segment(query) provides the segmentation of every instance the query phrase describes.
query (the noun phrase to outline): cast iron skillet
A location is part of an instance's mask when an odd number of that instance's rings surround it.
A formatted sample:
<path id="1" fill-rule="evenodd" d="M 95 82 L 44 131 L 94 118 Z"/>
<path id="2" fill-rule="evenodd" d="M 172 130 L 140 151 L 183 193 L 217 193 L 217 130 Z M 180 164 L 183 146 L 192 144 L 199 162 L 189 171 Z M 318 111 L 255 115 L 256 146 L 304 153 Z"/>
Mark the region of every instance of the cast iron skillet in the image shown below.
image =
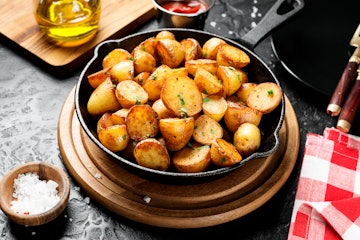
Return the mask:
<path id="1" fill-rule="evenodd" d="M 298 80 L 309 87 L 327 96 L 331 96 L 338 82 L 350 56 L 349 42 L 360 21 L 359 8 L 360 10 L 360 0 L 339 1 L 317 0 L 305 0 L 306 5 L 301 14 L 289 24 L 280 29 L 272 34 L 272 42 L 274 50 L 284 67 Z"/>
<path id="2" fill-rule="evenodd" d="M 283 97 L 281 104 L 271 113 L 263 116 L 259 127 L 263 133 L 263 137 L 260 149 L 255 153 L 248 157 L 243 159 L 240 163 L 232 167 L 212 169 L 199 173 L 180 173 L 173 171 L 162 171 L 146 168 L 126 159 L 104 147 L 97 138 L 96 129 L 96 121 L 91 117 L 87 111 L 87 102 L 93 90 L 88 83 L 87 76 L 101 69 L 102 59 L 112 50 L 116 48 L 124 48 L 131 52 L 131 50 L 144 40 L 155 35 L 162 30 L 168 30 L 175 34 L 177 40 L 181 40 L 187 38 L 196 38 L 202 46 L 210 37 L 218 37 L 223 39 L 230 44 L 236 46 L 246 52 L 251 57 L 251 63 L 245 68 L 251 81 L 258 83 L 268 81 L 274 82 L 280 85 L 274 74 L 260 58 L 249 48 L 244 45 L 250 46 L 252 49 L 258 42 L 262 38 L 272 29 L 299 11 L 303 6 L 302 0 L 296 0 L 294 3 L 294 8 L 288 13 L 280 15 L 277 12 L 283 0 L 277 2 L 269 12 L 268 17 L 265 16 L 266 21 L 257 26 L 262 26 L 261 31 L 255 28 L 252 34 L 245 36 L 246 41 L 242 44 L 229 39 L 225 39 L 220 36 L 202 31 L 187 29 L 162 29 L 134 34 L 118 40 L 110 40 L 100 43 L 95 50 L 94 56 L 85 67 L 81 74 L 76 87 L 75 98 L 75 106 L 77 115 L 81 125 L 84 130 L 90 138 L 96 145 L 110 156 L 116 160 L 124 167 L 140 176 L 157 180 L 162 180 L 178 182 L 201 180 L 217 177 L 230 172 L 242 166 L 252 159 L 264 157 L 268 156 L 276 151 L 279 145 L 279 131 L 283 123 L 285 111 L 285 102 Z"/>

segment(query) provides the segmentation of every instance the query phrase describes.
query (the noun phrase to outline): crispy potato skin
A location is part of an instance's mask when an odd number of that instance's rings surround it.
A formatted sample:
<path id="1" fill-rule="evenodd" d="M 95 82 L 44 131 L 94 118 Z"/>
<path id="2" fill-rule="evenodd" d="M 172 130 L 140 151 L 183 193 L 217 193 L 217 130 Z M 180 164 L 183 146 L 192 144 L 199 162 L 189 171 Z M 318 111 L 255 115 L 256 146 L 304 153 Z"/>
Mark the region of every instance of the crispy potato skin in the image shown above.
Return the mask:
<path id="1" fill-rule="evenodd" d="M 205 171 L 207 169 L 211 162 L 210 146 L 204 146 L 197 144 L 193 144 L 192 147 L 185 147 L 175 153 L 173 157 L 173 163 L 178 172 L 187 173 L 193 173 Z"/>
<path id="2" fill-rule="evenodd" d="M 205 145 L 210 145 L 218 138 L 222 138 L 223 136 L 223 129 L 219 123 L 207 115 L 204 114 L 199 117 L 195 120 L 195 128 L 192 135 L 193 135 L 193 139 L 199 143 Z"/>
<path id="3" fill-rule="evenodd" d="M 195 122 L 193 117 L 186 118 L 167 118 L 159 120 L 159 129 L 165 142 L 166 146 L 169 151 L 177 151 L 183 148 L 188 142 L 192 136 L 194 129 Z"/>
<path id="4" fill-rule="evenodd" d="M 121 106 L 116 97 L 115 92 L 114 84 L 112 82 L 110 78 L 108 78 L 98 86 L 91 94 L 87 104 L 87 109 L 89 113 L 90 114 L 94 116 L 99 116 L 106 112 L 110 111 L 111 112 L 119 110 Z"/>
<path id="5" fill-rule="evenodd" d="M 212 143 L 210 151 L 211 155 L 211 160 L 213 164 L 219 167 L 227 167 L 232 166 L 238 163 L 242 160 L 242 157 L 236 149 L 234 145 L 231 143 L 226 141 L 226 140 L 220 138 L 218 139 Z"/>
<path id="6" fill-rule="evenodd" d="M 179 66 L 184 60 L 185 56 L 185 50 L 183 46 L 177 41 L 172 39 L 168 39 L 166 38 L 164 39 L 159 39 L 159 41 L 157 45 L 157 49 L 160 60 L 161 63 L 168 66 L 171 68 L 174 68 Z"/>
<path id="7" fill-rule="evenodd" d="M 126 125 L 128 133 L 131 139 L 136 140 L 134 141 L 139 141 L 143 140 L 147 138 L 156 136 L 158 132 L 158 121 L 156 113 L 149 105 L 135 105 L 130 108 L 126 118 Z"/>
<path id="8" fill-rule="evenodd" d="M 245 52 L 238 48 L 228 44 L 222 44 L 221 46 L 220 44 L 218 51 L 217 50 L 216 60 L 219 65 L 225 66 L 229 66 L 233 67 L 237 69 L 240 69 L 244 67 L 250 63 L 250 59 L 248 55 Z"/>
<path id="9" fill-rule="evenodd" d="M 252 123 L 258 126 L 260 122 L 263 114 L 259 111 L 241 104 L 239 104 L 232 102 L 228 101 L 228 107 L 224 115 L 224 121 L 227 128 L 230 132 L 234 133 L 240 125 L 246 122 L 248 122 Z"/>
<path id="10" fill-rule="evenodd" d="M 134 149 L 134 156 L 138 164 L 145 167 L 157 170 L 166 171 L 170 165 L 170 157 L 167 150 L 165 146 L 157 140 L 153 138 L 148 138 L 143 140 L 138 143 L 137 144 Z"/>
<path id="11" fill-rule="evenodd" d="M 133 57 L 131 55 L 127 50 L 120 48 L 116 48 L 107 54 L 104 58 L 102 64 L 103 69 L 105 69 L 111 67 L 119 62 L 129 60 Z"/>
<path id="12" fill-rule="evenodd" d="M 204 58 L 216 60 L 217 53 L 220 46 L 221 45 L 226 43 L 225 41 L 221 39 L 216 37 L 213 37 L 211 38 L 205 42 L 202 48 L 202 54 Z"/>
<path id="13" fill-rule="evenodd" d="M 235 147 L 242 156 L 248 156 L 255 152 L 260 146 L 261 142 L 261 133 L 259 128 L 255 125 L 251 123 L 244 123 L 239 126 L 239 128 L 235 131 L 234 136 L 234 140 L 233 140 Z"/>
<path id="14" fill-rule="evenodd" d="M 139 84 L 132 80 L 124 80 L 117 84 L 115 95 L 122 108 L 129 108 L 135 105 L 140 105 L 144 104 L 148 102 L 148 94 Z"/>
<path id="15" fill-rule="evenodd" d="M 283 95 L 283 93 L 281 89 L 277 84 L 270 82 L 259 83 L 256 87 L 255 86 L 249 94 L 247 100 L 247 105 L 252 108 L 257 110 L 265 114 L 272 112 L 280 103 Z"/>
<path id="16" fill-rule="evenodd" d="M 202 96 L 194 81 L 190 78 L 186 76 L 175 76 L 167 79 L 164 84 L 162 88 L 161 94 L 161 98 L 165 106 L 173 112 L 175 113 L 175 115 L 180 117 L 184 115 L 189 116 L 193 116 L 199 113 L 202 109 Z"/>

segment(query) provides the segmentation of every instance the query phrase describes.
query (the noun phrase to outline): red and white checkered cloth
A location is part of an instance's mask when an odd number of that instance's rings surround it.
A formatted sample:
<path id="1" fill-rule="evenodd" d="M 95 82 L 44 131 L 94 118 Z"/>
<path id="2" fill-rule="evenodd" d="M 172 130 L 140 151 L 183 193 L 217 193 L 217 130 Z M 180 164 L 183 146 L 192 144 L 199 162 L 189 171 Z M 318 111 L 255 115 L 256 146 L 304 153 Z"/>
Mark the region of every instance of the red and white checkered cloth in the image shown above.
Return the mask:
<path id="1" fill-rule="evenodd" d="M 307 134 L 304 156 L 290 226 L 288 240 L 334 240 L 332 239 L 360 240 L 360 137 L 343 133 L 334 128 L 325 128 L 323 136 L 312 133 Z"/>

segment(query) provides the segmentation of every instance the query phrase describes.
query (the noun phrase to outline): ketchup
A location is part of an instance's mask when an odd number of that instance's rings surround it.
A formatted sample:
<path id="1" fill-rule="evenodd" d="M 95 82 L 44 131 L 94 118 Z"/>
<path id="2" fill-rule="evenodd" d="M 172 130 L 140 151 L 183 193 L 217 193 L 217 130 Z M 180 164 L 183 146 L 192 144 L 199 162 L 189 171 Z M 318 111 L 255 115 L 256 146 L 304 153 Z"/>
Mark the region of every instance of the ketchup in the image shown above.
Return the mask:
<path id="1" fill-rule="evenodd" d="M 204 11 L 206 10 L 206 5 L 201 2 L 202 1 L 191 0 L 189 1 L 168 1 L 164 3 L 161 4 L 162 7 L 169 11 L 177 13 L 191 14 Z"/>

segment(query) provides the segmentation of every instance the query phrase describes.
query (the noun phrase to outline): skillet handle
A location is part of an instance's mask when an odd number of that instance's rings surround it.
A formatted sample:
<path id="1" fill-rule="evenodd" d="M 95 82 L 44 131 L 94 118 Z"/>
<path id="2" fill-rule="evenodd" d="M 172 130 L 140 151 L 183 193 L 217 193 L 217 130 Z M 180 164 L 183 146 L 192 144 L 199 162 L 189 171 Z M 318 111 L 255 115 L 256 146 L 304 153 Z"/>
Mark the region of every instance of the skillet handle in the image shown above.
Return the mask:
<path id="1" fill-rule="evenodd" d="M 305 4 L 303 0 L 277 0 L 276 2 L 270 9 L 257 25 L 257 26 L 245 34 L 241 39 L 242 43 L 243 43 L 252 49 L 254 49 L 257 44 L 274 29 L 279 26 L 284 22 L 289 19 L 296 14 L 301 10 L 302 10 Z M 281 12 L 286 10 L 287 8 L 287 12 Z"/>

